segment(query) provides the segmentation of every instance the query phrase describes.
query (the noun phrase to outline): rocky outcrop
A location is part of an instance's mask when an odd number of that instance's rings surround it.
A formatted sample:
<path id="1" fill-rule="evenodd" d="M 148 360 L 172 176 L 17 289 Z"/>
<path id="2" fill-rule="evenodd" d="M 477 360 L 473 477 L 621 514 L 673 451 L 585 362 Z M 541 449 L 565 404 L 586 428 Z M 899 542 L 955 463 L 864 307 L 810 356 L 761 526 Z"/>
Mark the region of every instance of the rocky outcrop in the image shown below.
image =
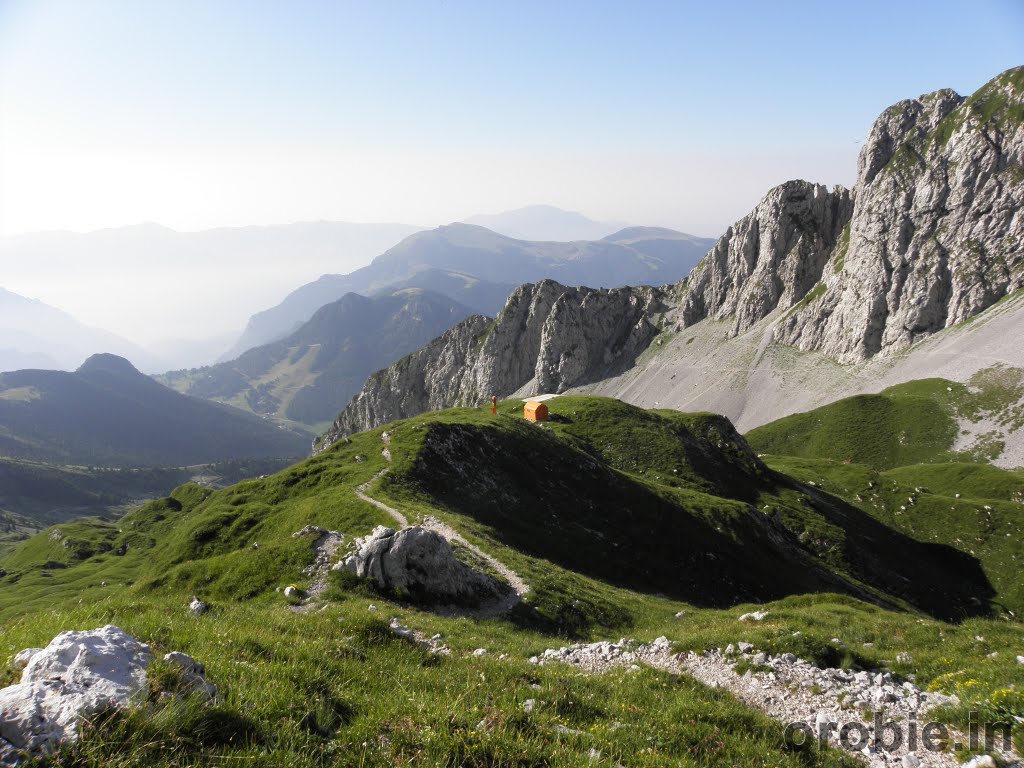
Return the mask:
<path id="1" fill-rule="evenodd" d="M 569 287 L 547 280 L 517 288 L 496 321 L 473 316 L 411 355 L 371 377 L 315 448 L 319 453 L 345 435 L 429 410 L 461 405 L 478 405 L 496 394 L 502 398 L 526 386 L 538 392 L 559 392 L 628 368 L 659 332 L 657 325 L 669 305 L 668 289 L 646 288 L 597 289 Z"/>
<path id="2" fill-rule="evenodd" d="M 109 625 L 97 630 L 61 633 L 44 649 L 27 649 L 14 656 L 14 666 L 23 668 L 21 683 L 0 690 L 0 765 L 11 766 L 49 755 L 60 746 L 76 742 L 82 719 L 110 709 L 119 709 L 144 702 L 151 692 L 147 672 L 154 660 L 151 649 L 115 626 Z M 180 690 L 196 691 L 208 697 L 215 695 L 215 688 L 207 683 L 203 666 L 185 654 L 172 653 L 163 658 L 166 664 L 178 667 L 181 679 Z"/>
<path id="3" fill-rule="evenodd" d="M 852 219 L 833 258 L 833 269 L 825 271 L 820 298 L 788 316 L 777 329 L 776 340 L 805 349 L 818 349 L 846 363 L 901 351 L 921 338 L 967 319 L 1024 285 L 1024 137 L 1024 67 L 1000 75 L 967 100 L 947 89 L 894 105 L 877 120 L 862 151 Z"/>
<path id="4" fill-rule="evenodd" d="M 1024 285 L 1024 95 L 1024 67 L 1001 74 L 966 100 L 948 89 L 894 105 L 877 120 L 860 155 L 857 184 L 852 191 L 793 180 L 771 190 L 752 212 L 733 225 L 685 280 L 674 286 L 600 291 L 566 288 L 550 281 L 519 287 L 497 321 L 469 320 L 393 367 L 374 375 L 343 412 L 321 445 L 326 446 L 341 436 L 431 409 L 480 403 L 492 394 L 507 396 L 521 390 L 558 393 L 625 370 L 662 329 L 681 330 L 709 319 L 729 322 L 733 337 L 763 322 L 773 323 L 768 341 L 822 352 L 846 364 L 893 354 L 938 331 L 971 318 Z"/>
<path id="5" fill-rule="evenodd" d="M 369 536 L 356 540 L 354 550 L 335 566 L 334 570 L 345 570 L 361 578 L 372 580 L 378 588 L 427 604 L 476 606 L 502 597 L 512 590 L 493 578 L 471 568 L 456 557 L 448 541 L 436 532 L 416 526 L 396 530 L 379 525 Z"/>
<path id="6" fill-rule="evenodd" d="M 682 326 L 688 326 L 707 318 L 732 319 L 732 335 L 744 332 L 778 308 L 796 305 L 818 284 L 853 210 L 852 194 L 841 186 L 829 191 L 825 186 L 794 180 L 771 190 L 752 212 L 732 226 L 690 275 L 680 309 Z"/>

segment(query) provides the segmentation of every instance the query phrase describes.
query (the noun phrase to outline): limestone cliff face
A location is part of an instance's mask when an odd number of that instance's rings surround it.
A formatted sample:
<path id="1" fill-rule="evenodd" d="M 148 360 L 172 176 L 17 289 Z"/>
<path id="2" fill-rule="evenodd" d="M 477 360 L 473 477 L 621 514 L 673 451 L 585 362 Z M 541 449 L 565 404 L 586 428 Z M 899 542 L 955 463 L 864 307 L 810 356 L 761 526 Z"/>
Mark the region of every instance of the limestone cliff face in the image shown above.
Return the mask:
<path id="1" fill-rule="evenodd" d="M 853 216 L 834 254 L 831 269 L 825 270 L 820 296 L 783 320 L 776 330 L 776 341 L 809 349 L 818 349 L 844 362 L 857 362 L 876 355 L 890 355 L 937 331 L 968 319 L 1024 285 L 1024 84 L 1024 67 L 1000 75 L 967 100 L 947 89 L 890 107 L 876 122 L 860 155 Z"/>
<path id="2" fill-rule="evenodd" d="M 733 335 L 742 333 L 779 307 L 791 307 L 805 297 L 819 281 L 853 209 L 851 192 L 838 186 L 830 191 L 824 186 L 793 180 L 771 190 L 753 211 L 730 228 L 689 276 L 681 309 L 682 325 L 691 325 L 706 318 L 733 319 Z"/>
<path id="3" fill-rule="evenodd" d="M 430 409 L 482 402 L 492 394 L 507 396 L 529 385 L 532 390 L 555 392 L 594 381 L 629 366 L 661 328 L 685 328 L 710 318 L 730 321 L 733 336 L 768 318 L 775 342 L 823 352 L 845 363 L 898 352 L 924 337 L 974 316 L 1024 284 L 1024 67 L 999 75 L 968 99 L 946 90 L 894 105 L 876 120 L 859 158 L 858 179 L 853 191 L 792 180 L 770 191 L 752 212 L 734 224 L 686 279 L 674 286 L 606 291 L 567 288 L 551 281 L 519 287 L 496 322 L 474 317 L 369 381 L 325 438 L 328 443 L 339 436 Z"/>
<path id="4" fill-rule="evenodd" d="M 323 450 L 342 436 L 433 409 L 483 403 L 493 395 L 506 396 L 528 385 L 537 391 L 561 392 L 571 387 L 626 369 L 659 333 L 656 323 L 667 308 L 666 290 L 646 287 L 605 290 L 569 287 L 547 280 L 522 286 L 511 295 L 504 310 L 494 322 L 479 316 L 471 317 L 401 361 L 371 376 L 360 393 L 346 406 L 330 430 L 317 442 L 316 451 Z"/>

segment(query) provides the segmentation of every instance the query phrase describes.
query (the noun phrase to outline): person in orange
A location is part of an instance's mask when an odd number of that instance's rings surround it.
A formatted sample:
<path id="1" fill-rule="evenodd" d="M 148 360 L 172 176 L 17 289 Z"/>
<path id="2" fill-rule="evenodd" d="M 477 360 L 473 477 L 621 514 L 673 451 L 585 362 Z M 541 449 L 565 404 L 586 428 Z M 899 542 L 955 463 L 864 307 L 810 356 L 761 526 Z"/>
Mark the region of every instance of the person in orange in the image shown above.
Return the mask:
<path id="1" fill-rule="evenodd" d="M 496 395 L 492 395 L 491 401 L 492 403 L 492 415 L 496 415 L 497 411 L 497 399 Z"/>

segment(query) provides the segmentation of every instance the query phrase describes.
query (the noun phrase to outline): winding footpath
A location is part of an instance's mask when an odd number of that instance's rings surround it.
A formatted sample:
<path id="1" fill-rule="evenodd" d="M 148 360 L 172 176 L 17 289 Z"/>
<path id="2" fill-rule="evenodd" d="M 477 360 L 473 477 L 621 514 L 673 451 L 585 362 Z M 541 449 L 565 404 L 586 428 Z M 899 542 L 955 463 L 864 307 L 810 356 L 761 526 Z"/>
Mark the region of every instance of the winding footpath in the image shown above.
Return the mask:
<path id="1" fill-rule="evenodd" d="M 530 587 L 524 579 L 511 568 L 469 541 L 451 526 L 433 517 L 425 517 L 419 525 L 438 534 L 452 544 L 457 544 L 469 551 L 505 579 L 513 591 L 506 597 L 468 614 L 480 618 L 492 618 L 505 614 L 517 605 L 526 594 L 530 592 Z M 361 484 L 354 491 L 358 498 L 374 506 L 389 515 L 400 529 L 410 525 L 406 516 L 396 509 L 370 496 L 367 492 L 372 485 L 389 471 L 389 467 L 385 467 L 374 475 L 369 481 Z M 382 453 L 386 461 L 391 462 L 390 437 L 386 432 L 381 436 L 385 446 Z"/>

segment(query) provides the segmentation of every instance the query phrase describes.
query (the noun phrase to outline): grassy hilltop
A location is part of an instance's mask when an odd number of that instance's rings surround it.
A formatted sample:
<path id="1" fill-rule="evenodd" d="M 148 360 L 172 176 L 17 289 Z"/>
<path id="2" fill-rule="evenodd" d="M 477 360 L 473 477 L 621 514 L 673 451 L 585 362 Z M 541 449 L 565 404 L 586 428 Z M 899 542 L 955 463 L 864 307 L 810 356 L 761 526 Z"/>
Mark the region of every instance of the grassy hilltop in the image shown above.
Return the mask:
<path id="1" fill-rule="evenodd" d="M 1001 689 L 1024 684 L 1024 669 L 1013 657 L 1024 649 L 1024 631 L 1009 613 L 1024 610 L 1024 597 L 1011 575 L 1017 553 L 997 540 L 1020 522 L 1019 477 L 988 466 L 961 469 L 963 506 L 1000 516 L 985 548 L 930 523 L 925 496 L 948 498 L 952 474 L 912 466 L 885 470 L 813 457 L 758 457 L 726 419 L 709 414 L 646 411 L 606 398 L 564 397 L 551 401 L 552 420 L 544 426 L 525 423 L 518 400 L 502 402 L 496 418 L 486 409 L 457 409 L 424 415 L 361 434 L 275 475 L 215 492 L 188 484 L 112 523 L 84 520 L 47 529 L 0 560 L 0 661 L 22 648 L 46 643 L 57 631 L 115 623 L 161 650 L 180 649 L 203 661 L 223 696 L 213 708 L 155 702 L 135 713 L 111 718 L 87 733 L 72 763 L 87 765 L 246 763 L 260 765 L 588 765 L 595 749 L 602 765 L 853 765 L 849 757 L 833 752 L 785 752 L 781 725 L 685 677 L 647 669 L 593 677 L 568 667 L 530 665 L 527 658 L 571 639 L 670 637 L 678 650 L 715 648 L 741 640 L 824 663 L 884 667 L 962 694 L 964 705 L 1007 709 Z M 279 590 L 289 584 L 306 585 L 303 569 L 312 562 L 311 539 L 291 535 L 312 523 L 353 538 L 392 520 L 354 492 L 370 480 L 369 493 L 413 519 L 436 516 L 518 572 L 533 588 L 516 610 L 498 621 L 442 617 L 337 578 L 322 609 L 297 614 Z M 429 635 L 440 631 L 453 655 L 435 657 L 390 633 L 390 617 Z M 905 488 L 926 485 L 909 513 L 893 509 Z M 212 604 L 211 612 L 195 618 L 185 608 L 195 594 Z M 757 605 L 769 615 L 762 623 L 740 623 L 737 617 Z M 526 698 L 538 702 L 531 716 L 522 709 Z M 392 462 L 381 455 L 387 430 Z M 913 662 L 894 661 L 905 650 Z"/>

